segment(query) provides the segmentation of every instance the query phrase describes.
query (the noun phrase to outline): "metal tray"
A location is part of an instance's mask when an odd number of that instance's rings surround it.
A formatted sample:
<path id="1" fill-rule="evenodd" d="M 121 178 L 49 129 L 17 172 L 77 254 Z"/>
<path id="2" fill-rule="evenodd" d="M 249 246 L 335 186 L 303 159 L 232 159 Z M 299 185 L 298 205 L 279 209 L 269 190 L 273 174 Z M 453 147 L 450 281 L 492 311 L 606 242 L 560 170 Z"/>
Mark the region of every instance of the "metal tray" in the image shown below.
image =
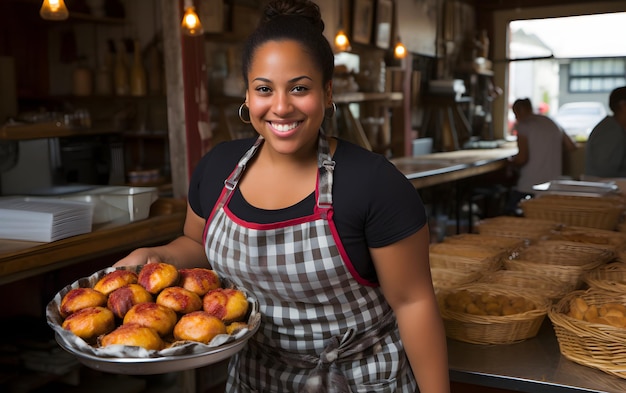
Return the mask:
<path id="1" fill-rule="evenodd" d="M 76 357 L 81 364 L 96 370 L 118 374 L 137 375 L 146 375 L 159 374 L 193 369 L 219 362 L 228 358 L 240 351 L 244 347 L 248 339 L 259 329 L 257 324 L 255 329 L 249 332 L 243 337 L 233 342 L 224 344 L 205 353 L 196 353 L 192 354 L 149 358 L 106 358 L 97 356 L 83 352 L 69 345 L 55 332 L 55 338 L 58 344 L 65 350 Z"/>
<path id="2" fill-rule="evenodd" d="M 533 190 L 539 194 L 575 195 L 586 196 L 603 196 L 617 193 L 619 190 L 617 186 L 614 182 L 596 182 L 567 180 L 554 180 L 545 183 L 534 185 Z"/>
<path id="3" fill-rule="evenodd" d="M 61 327 L 62 320 L 58 311 L 60 302 L 63 296 L 70 290 L 77 287 L 92 287 L 97 280 L 117 268 L 108 268 L 97 272 L 88 277 L 84 277 L 67 286 L 57 293 L 54 299 L 47 304 L 46 315 L 49 325 L 55 332 L 55 338 L 60 347 L 76 357 L 78 361 L 86 366 L 94 369 L 118 374 L 139 375 L 159 374 L 196 368 L 212 364 L 227 359 L 241 350 L 252 336 L 258 331 L 260 324 L 259 304 L 256 297 L 244 290 L 250 306 L 247 320 L 248 328 L 234 335 L 219 335 L 208 344 L 189 342 L 183 342 L 160 351 L 148 351 L 140 347 L 128 346 L 114 346 L 103 348 L 97 348 L 88 344 L 83 340 Z M 223 287 L 229 287 L 236 288 L 229 280 L 222 279 Z M 119 267 L 116 269 L 129 269 L 138 272 L 142 267 Z"/>

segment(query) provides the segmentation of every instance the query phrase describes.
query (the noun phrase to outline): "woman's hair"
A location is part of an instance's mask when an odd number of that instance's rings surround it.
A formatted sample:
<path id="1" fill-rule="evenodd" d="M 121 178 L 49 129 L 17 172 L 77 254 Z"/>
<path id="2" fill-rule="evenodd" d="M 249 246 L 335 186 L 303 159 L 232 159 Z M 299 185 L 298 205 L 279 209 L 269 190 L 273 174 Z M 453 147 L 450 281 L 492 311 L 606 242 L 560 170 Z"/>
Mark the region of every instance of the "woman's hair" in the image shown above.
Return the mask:
<path id="1" fill-rule="evenodd" d="M 248 38 L 243 49 L 242 70 L 243 77 L 246 88 L 248 87 L 248 73 L 256 50 L 262 45 L 269 41 L 276 41 L 293 40 L 301 44 L 305 51 L 309 54 L 311 59 L 322 73 L 324 85 L 332 79 L 334 68 L 334 56 L 331 46 L 323 33 L 325 25 L 322 19 L 320 10 L 318 5 L 308 0 L 273 0 L 265 8 L 263 15 L 257 28 Z"/>

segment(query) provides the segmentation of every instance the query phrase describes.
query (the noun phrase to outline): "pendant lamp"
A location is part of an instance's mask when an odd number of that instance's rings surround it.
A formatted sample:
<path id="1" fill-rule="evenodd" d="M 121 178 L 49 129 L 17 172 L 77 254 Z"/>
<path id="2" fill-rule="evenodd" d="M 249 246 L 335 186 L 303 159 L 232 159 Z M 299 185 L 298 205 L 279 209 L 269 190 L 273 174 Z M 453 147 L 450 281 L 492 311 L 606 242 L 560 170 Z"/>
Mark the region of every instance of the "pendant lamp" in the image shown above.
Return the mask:
<path id="1" fill-rule="evenodd" d="M 349 40 L 345 32 L 341 29 L 337 32 L 337 34 L 334 40 L 335 50 L 338 52 L 346 52 L 350 50 L 351 48 Z"/>
<path id="2" fill-rule="evenodd" d="M 394 49 L 394 58 L 398 59 L 402 59 L 406 57 L 407 54 L 407 50 L 403 43 L 401 42 L 400 37 L 398 37 L 395 44 Z"/>
<path id="3" fill-rule="evenodd" d="M 199 36 L 203 34 L 204 30 L 200 20 L 196 12 L 193 4 L 193 0 L 185 0 L 184 7 L 184 13 L 181 25 L 182 30 L 185 35 L 192 36 Z"/>
<path id="4" fill-rule="evenodd" d="M 69 13 L 64 1 L 65 0 L 44 0 L 40 9 L 40 15 L 43 19 L 47 20 L 58 21 L 65 20 L 69 17 Z"/>

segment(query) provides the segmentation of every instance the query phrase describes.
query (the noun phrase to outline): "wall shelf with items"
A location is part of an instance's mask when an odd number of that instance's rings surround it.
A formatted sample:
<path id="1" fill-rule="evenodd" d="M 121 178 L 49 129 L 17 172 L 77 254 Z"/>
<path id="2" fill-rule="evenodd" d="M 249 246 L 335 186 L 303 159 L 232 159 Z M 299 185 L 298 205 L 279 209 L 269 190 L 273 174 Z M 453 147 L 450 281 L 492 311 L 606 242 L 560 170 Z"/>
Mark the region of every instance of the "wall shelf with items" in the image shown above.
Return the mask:
<path id="1" fill-rule="evenodd" d="M 388 156 L 392 154 L 392 135 L 391 108 L 402 105 L 405 95 L 401 92 L 386 92 L 380 93 L 352 92 L 335 94 L 333 98 L 337 106 L 337 115 L 328 127 L 329 134 L 344 138 L 365 148 Z M 376 119 L 373 125 L 367 119 Z"/>
<path id="2" fill-rule="evenodd" d="M 97 135 L 120 133 L 132 130 L 167 130 L 167 105 L 165 96 L 146 96 L 142 97 L 124 96 L 97 96 L 51 96 L 35 100 L 41 108 L 47 108 L 47 112 L 32 112 L 32 116 L 38 119 L 34 121 L 29 120 L 30 112 L 25 113 L 18 117 L 18 121 L 11 121 L 0 127 L 0 139 L 15 140 Z"/>

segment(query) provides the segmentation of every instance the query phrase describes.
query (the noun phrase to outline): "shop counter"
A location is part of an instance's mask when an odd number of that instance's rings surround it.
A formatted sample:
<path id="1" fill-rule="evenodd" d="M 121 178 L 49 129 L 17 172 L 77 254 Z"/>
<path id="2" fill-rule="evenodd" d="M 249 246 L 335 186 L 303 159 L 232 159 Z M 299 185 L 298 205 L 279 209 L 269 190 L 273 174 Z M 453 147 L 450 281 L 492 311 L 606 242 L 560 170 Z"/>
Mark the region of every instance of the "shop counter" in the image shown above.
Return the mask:
<path id="1" fill-rule="evenodd" d="M 68 266 L 98 257 L 121 251 L 167 242 L 179 236 L 182 232 L 186 209 L 186 203 L 182 200 L 167 198 L 160 198 L 152 205 L 150 215 L 147 219 L 125 224 L 106 224 L 97 226 L 89 233 L 47 243 L 8 240 L 0 239 L 0 285 Z"/>
<path id="2" fill-rule="evenodd" d="M 459 180 L 497 171 L 507 166 L 507 159 L 517 153 L 517 147 L 508 146 L 494 149 L 472 149 L 435 153 L 413 157 L 401 157 L 390 160 L 411 182 L 417 189 Z"/>
<path id="3" fill-rule="evenodd" d="M 546 317 L 537 336 L 519 343 L 504 345 L 485 345 L 471 344 L 448 339 L 448 348 L 451 379 L 457 382 L 521 392 L 534 393 L 563 393 L 567 392 L 620 393 L 626 392 L 626 380 L 599 370 L 570 361 L 560 353 L 557 339 L 550 320 Z"/>

